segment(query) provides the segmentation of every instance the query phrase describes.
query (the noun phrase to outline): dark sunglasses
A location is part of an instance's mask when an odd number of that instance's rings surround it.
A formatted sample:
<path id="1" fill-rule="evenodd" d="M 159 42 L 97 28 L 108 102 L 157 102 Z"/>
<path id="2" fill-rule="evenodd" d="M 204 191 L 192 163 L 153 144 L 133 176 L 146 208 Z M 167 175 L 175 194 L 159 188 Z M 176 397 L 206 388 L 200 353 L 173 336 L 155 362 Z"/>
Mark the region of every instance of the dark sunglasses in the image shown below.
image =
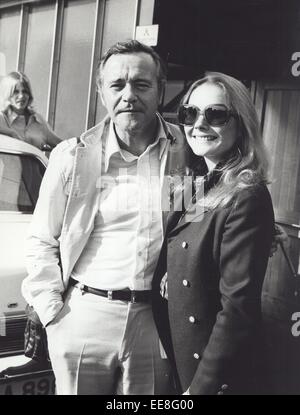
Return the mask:
<path id="1" fill-rule="evenodd" d="M 178 118 L 179 124 L 189 126 L 193 126 L 200 115 L 203 115 L 207 123 L 211 126 L 223 126 L 228 122 L 231 117 L 235 115 L 232 110 L 228 109 L 225 105 L 221 104 L 209 105 L 201 111 L 197 106 L 189 104 L 181 104 L 178 110 Z"/>

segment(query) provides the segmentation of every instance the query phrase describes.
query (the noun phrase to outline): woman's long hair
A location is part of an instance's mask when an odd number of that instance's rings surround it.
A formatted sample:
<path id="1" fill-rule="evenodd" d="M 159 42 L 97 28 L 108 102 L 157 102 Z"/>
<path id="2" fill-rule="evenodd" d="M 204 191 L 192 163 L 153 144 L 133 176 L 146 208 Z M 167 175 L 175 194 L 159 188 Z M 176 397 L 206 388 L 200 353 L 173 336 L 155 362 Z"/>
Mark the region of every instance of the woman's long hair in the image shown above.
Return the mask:
<path id="1" fill-rule="evenodd" d="M 217 185 L 210 190 L 206 195 L 204 201 L 205 207 L 213 209 L 219 206 L 222 207 L 227 206 L 233 202 L 239 191 L 255 184 L 268 182 L 267 174 L 268 166 L 266 151 L 262 139 L 260 131 L 260 127 L 256 111 L 247 88 L 239 81 L 232 77 L 218 72 L 207 72 L 204 77 L 193 83 L 184 97 L 182 103 L 188 103 L 191 93 L 199 86 L 205 83 L 210 83 L 223 89 L 226 95 L 230 107 L 236 115 L 238 126 L 238 135 L 236 144 L 230 153 L 228 159 L 224 160 L 220 169 L 220 179 Z"/>
<path id="2" fill-rule="evenodd" d="M 30 82 L 28 78 L 24 73 L 20 72 L 11 72 L 1 80 L 0 87 L 0 111 L 6 112 L 10 105 L 10 99 L 13 95 L 15 90 L 16 85 L 20 82 L 27 91 L 29 95 L 29 99 L 27 109 L 29 112 L 33 112 L 32 101 L 33 103 L 33 97 L 32 90 Z"/>

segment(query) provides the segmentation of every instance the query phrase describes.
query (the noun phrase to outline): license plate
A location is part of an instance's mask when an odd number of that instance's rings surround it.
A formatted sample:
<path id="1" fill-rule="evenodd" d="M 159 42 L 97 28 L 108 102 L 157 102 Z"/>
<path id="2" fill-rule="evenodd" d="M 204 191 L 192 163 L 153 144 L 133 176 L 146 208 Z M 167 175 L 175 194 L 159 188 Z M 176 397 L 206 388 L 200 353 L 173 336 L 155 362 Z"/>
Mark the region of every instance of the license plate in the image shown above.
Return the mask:
<path id="1" fill-rule="evenodd" d="M 17 376 L 14 376 L 0 380 L 0 395 L 53 395 L 55 392 L 55 381 L 54 376 L 52 371 L 43 371 L 45 372 L 40 372 Z"/>

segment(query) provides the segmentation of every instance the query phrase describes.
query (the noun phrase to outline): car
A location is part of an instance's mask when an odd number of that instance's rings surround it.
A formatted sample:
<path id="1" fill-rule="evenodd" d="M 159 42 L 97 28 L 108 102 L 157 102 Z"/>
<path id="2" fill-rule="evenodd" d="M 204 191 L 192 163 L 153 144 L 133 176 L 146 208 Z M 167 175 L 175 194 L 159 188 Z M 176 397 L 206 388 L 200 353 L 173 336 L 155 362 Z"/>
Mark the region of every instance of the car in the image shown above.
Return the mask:
<path id="1" fill-rule="evenodd" d="M 0 284 L 1 288 L 0 293 L 0 371 L 9 366 L 16 366 L 24 363 L 29 359 L 24 356 L 24 333 L 27 317 L 25 311 L 26 303 L 21 293 L 21 284 L 26 275 L 25 260 L 25 241 L 27 232 L 37 200 L 40 186 L 47 164 L 48 159 L 42 150 L 22 141 L 0 134 Z M 42 378 L 36 374 L 25 373 L 12 378 L 0 379 L 0 394 L 27 394 L 44 393 L 53 388 L 51 382 L 48 378 Z"/>

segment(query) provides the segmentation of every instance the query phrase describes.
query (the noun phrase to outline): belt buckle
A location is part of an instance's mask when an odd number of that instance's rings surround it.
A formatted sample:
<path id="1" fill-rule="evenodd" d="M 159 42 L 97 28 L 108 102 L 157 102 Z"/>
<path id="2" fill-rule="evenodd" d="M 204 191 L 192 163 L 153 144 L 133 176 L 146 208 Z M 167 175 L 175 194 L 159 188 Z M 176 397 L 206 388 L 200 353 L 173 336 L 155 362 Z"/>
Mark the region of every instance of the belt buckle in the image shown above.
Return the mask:
<path id="1" fill-rule="evenodd" d="M 131 301 L 129 302 L 133 303 L 136 303 L 136 291 L 132 290 L 134 291 L 131 291 Z"/>
<path id="2" fill-rule="evenodd" d="M 84 295 L 85 293 L 85 285 L 81 283 L 80 282 L 78 287 L 81 292 L 81 295 Z"/>
<path id="3" fill-rule="evenodd" d="M 107 297 L 109 300 L 113 300 L 112 294 L 112 290 L 108 290 L 107 293 Z"/>

